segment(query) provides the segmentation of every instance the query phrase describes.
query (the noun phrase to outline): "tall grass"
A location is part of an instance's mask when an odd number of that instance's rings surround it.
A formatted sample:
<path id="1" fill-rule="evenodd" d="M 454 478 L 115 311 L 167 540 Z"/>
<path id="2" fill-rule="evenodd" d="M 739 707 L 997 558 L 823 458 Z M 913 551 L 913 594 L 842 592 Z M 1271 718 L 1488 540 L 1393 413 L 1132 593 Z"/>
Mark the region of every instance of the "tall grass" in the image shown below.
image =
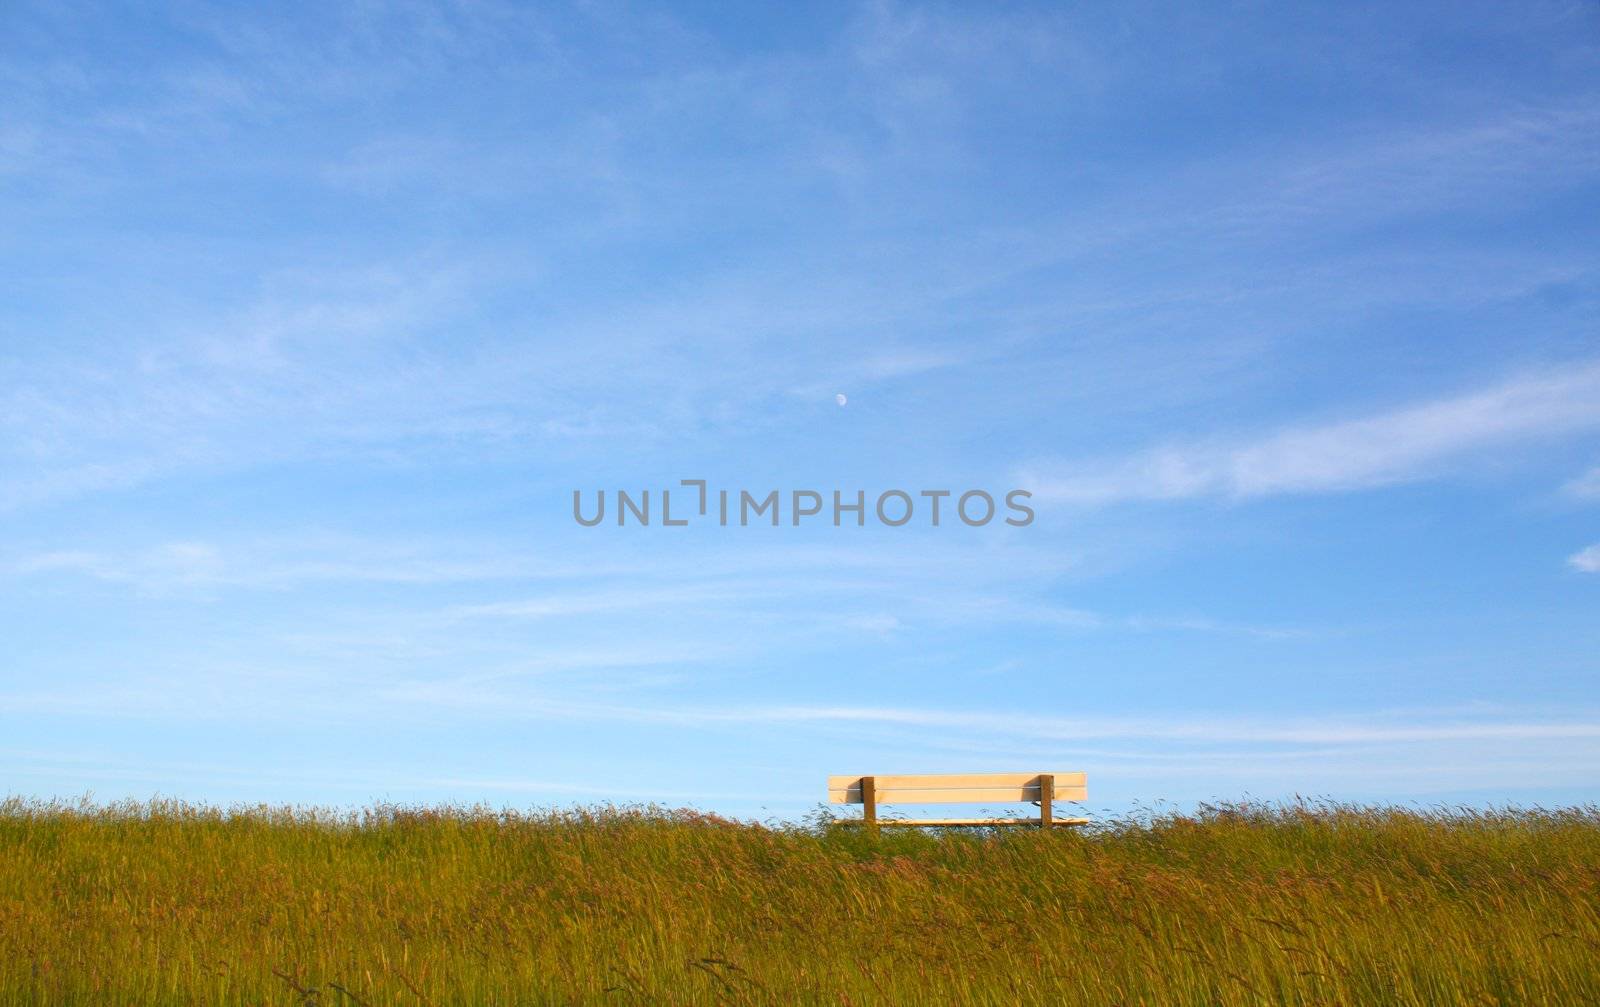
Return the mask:
<path id="1" fill-rule="evenodd" d="M 354 814 L 266 808 L 224 811 L 163 802 L 96 807 L 10 801 L 0 804 L 0 1004 L 193 1004 L 896 1003 L 1393 1004 L 1594 1003 L 1600 992 L 1600 809 L 1437 813 L 1337 806 L 1242 806 L 1108 823 L 1082 832 L 1019 830 L 984 836 L 765 827 L 653 808 L 584 810 L 525 815 L 479 809 L 382 807 Z"/>

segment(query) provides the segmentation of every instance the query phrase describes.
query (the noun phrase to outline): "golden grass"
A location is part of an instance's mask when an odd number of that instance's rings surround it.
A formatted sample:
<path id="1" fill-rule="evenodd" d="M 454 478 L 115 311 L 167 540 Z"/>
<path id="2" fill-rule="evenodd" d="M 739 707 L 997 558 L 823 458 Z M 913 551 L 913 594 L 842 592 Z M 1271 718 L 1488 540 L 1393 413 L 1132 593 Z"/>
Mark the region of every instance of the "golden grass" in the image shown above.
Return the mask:
<path id="1" fill-rule="evenodd" d="M 76 807 L 11 800 L 0 804 L 0 1004 L 307 1004 L 784 1003 L 1389 1004 L 1596 1003 L 1600 994 L 1600 809 L 1425 813 L 1377 808 L 1244 806 L 1110 823 L 1090 830 L 959 835 L 763 827 L 663 809 L 612 809 L 521 815 L 477 809 L 380 808 L 354 814 L 264 808 L 226 812 L 171 803 Z"/>

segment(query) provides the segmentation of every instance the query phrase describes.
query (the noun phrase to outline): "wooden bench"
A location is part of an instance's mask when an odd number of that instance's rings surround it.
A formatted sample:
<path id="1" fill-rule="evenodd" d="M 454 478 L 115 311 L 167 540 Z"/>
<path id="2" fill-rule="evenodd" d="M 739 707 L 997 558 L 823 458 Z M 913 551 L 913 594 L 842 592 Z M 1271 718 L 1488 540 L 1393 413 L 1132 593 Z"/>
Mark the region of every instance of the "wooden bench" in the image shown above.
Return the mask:
<path id="1" fill-rule="evenodd" d="M 1086 774 L 1081 772 L 1066 773 L 931 775 L 829 776 L 828 783 L 830 804 L 863 804 L 863 818 L 837 820 L 838 824 L 861 824 L 869 826 L 946 827 L 983 827 L 1009 825 L 1068 826 L 1088 824 L 1087 818 L 1055 816 L 1055 801 L 1082 801 L 1087 799 Z M 1035 802 L 1040 810 L 1039 817 L 982 819 L 878 819 L 877 807 L 890 804 L 1015 802 Z"/>

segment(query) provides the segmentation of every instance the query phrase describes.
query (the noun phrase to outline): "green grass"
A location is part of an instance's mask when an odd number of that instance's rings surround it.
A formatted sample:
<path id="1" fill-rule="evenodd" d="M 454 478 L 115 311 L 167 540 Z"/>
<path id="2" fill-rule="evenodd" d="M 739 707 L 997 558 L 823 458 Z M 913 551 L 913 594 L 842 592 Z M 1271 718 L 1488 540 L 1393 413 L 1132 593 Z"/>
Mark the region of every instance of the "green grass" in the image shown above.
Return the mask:
<path id="1" fill-rule="evenodd" d="M 1111 823 L 1080 832 L 1021 830 L 989 835 L 770 828 L 655 808 L 518 815 L 475 809 L 376 809 L 356 814 L 270 809 L 225 812 L 168 803 L 73 807 L 13 800 L 0 804 L 0 1004 L 254 1004 L 771 1003 L 1404 1004 L 1600 1002 L 1600 809 L 1425 813 L 1377 808 L 1245 806 Z"/>

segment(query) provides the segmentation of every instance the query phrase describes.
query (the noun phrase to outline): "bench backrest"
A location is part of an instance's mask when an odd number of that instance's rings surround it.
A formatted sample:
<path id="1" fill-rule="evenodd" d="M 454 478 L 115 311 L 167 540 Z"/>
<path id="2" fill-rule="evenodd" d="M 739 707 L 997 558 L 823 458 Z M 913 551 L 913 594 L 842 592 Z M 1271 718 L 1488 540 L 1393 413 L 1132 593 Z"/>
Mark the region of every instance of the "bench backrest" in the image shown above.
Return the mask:
<path id="1" fill-rule="evenodd" d="M 1083 801 L 1087 799 L 1086 774 L 1080 771 L 1049 774 L 1025 773 L 930 775 L 873 775 L 876 804 L 1020 802 L 1040 800 L 1042 776 L 1054 777 L 1053 799 L 1059 801 Z M 829 803 L 844 804 L 864 804 L 862 776 L 829 776 Z"/>

